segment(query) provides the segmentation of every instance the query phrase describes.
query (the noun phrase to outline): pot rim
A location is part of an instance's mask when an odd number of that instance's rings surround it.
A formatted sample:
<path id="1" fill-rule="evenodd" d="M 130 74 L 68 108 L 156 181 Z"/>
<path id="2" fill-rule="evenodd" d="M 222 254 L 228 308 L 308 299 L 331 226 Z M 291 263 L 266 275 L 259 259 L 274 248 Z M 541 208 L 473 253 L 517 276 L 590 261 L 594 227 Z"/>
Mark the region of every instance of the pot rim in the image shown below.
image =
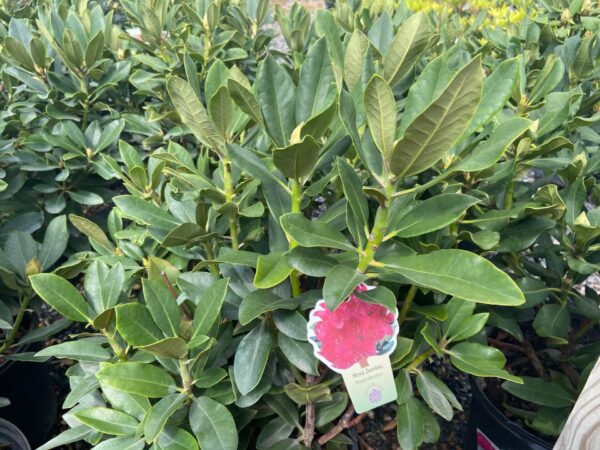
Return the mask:
<path id="1" fill-rule="evenodd" d="M 509 418 L 488 398 L 483 389 L 486 383 L 485 378 L 470 376 L 470 383 L 474 393 L 476 393 L 479 401 L 483 403 L 485 407 L 493 417 L 497 421 L 505 427 L 509 428 L 516 433 L 520 434 L 539 445 L 543 446 L 550 450 L 553 448 L 553 444 L 543 439 L 529 431 L 529 430 L 519 423 Z M 475 395 L 473 395 L 471 399 L 475 400 Z"/>
<path id="2" fill-rule="evenodd" d="M 12 443 L 21 444 L 21 450 L 31 450 L 31 447 L 27 439 L 21 430 L 16 426 L 10 422 L 4 419 L 0 418 L 0 431 L 7 430 L 11 433 L 6 435 L 6 436 L 15 438 Z M 17 441 L 21 440 L 22 442 Z"/>

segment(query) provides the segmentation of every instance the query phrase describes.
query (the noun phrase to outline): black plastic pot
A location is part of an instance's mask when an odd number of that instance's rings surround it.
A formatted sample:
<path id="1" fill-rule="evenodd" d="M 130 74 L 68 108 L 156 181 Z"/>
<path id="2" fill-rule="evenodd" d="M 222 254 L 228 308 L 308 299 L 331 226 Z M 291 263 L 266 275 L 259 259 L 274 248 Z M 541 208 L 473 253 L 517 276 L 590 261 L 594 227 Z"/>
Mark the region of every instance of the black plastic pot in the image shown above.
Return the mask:
<path id="1" fill-rule="evenodd" d="M 31 450 L 31 447 L 22 432 L 15 426 L 9 422 L 3 419 L 0 419 L 0 448 L 6 448 L 12 450 Z"/>
<path id="2" fill-rule="evenodd" d="M 520 424 L 509 419 L 491 402 L 483 392 L 484 379 L 471 378 L 472 400 L 468 423 L 466 442 L 466 450 L 552 450 L 552 445 L 531 433 Z"/>
<path id="3" fill-rule="evenodd" d="M 5 397 L 9 399 L 11 404 L 0 409 L 0 417 L 10 422 L 20 429 L 33 447 L 37 447 L 46 442 L 50 432 L 56 422 L 58 414 L 57 399 L 50 374 L 49 366 L 45 363 L 14 361 L 6 360 L 0 364 L 0 397 Z M 17 348 L 15 353 L 40 351 L 41 343 L 31 343 Z M 35 324 L 35 317 L 30 317 L 29 323 Z"/>

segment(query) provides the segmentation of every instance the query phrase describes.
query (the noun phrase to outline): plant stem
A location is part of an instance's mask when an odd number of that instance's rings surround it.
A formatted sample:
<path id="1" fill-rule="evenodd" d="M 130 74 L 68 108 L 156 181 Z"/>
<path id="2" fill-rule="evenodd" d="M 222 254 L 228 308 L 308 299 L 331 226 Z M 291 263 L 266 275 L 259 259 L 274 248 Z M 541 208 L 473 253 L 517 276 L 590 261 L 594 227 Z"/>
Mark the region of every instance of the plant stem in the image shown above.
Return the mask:
<path id="1" fill-rule="evenodd" d="M 204 246 L 208 260 L 213 260 L 215 259 L 211 244 L 212 243 L 206 242 L 205 241 Z M 219 275 L 219 268 L 218 263 L 213 263 L 209 264 L 209 269 L 212 274 L 218 277 Z"/>
<path id="2" fill-rule="evenodd" d="M 294 179 L 290 182 L 292 183 L 291 200 L 291 212 L 296 213 L 301 213 L 301 205 L 302 189 L 298 179 Z M 292 292 L 292 297 L 298 297 L 301 293 L 299 278 L 298 272 L 294 269 L 290 274 L 290 280 Z M 291 249 L 296 248 L 297 244 L 293 239 L 289 239 L 289 248 Z"/>
<path id="3" fill-rule="evenodd" d="M 406 368 L 407 372 L 411 372 L 418 368 L 419 364 L 420 365 L 431 356 L 435 355 L 435 351 L 432 347 L 430 349 L 421 354 L 414 359 Z"/>
<path id="4" fill-rule="evenodd" d="M 226 202 L 232 202 L 234 195 L 233 183 L 231 173 L 231 162 L 225 159 L 223 159 L 224 168 L 223 173 L 223 179 L 225 191 L 225 198 Z M 234 250 L 237 250 L 239 247 L 238 235 L 237 230 L 237 216 L 235 213 L 231 213 L 229 220 L 229 224 L 230 234 L 232 245 L 231 245 Z"/>
<path id="5" fill-rule="evenodd" d="M 399 325 L 403 325 L 402 324 L 406 318 L 406 317 L 415 297 L 417 290 L 417 285 L 412 285 L 407 294 L 404 301 L 398 316 L 398 321 Z"/>
<path id="6" fill-rule="evenodd" d="M 377 211 L 373 228 L 371 234 L 369 235 L 367 244 L 359 259 L 359 262 L 357 267 L 357 271 L 364 273 L 374 258 L 377 250 L 383 240 L 388 225 L 389 209 L 385 206 L 380 206 Z"/>
<path id="7" fill-rule="evenodd" d="M 102 329 L 101 331 L 107 340 L 111 348 L 119 360 L 120 361 L 124 361 L 127 359 L 125 350 L 121 347 L 113 336 L 108 329 Z"/>
<path id="8" fill-rule="evenodd" d="M 305 410 L 305 424 L 303 438 L 305 445 L 310 448 L 312 444 L 314 438 L 315 426 L 315 404 L 311 402 L 306 405 Z M 314 385 L 315 381 L 315 376 L 308 374 L 306 377 L 306 382 L 308 386 Z"/>
<path id="9" fill-rule="evenodd" d="M 180 372 L 182 380 L 183 390 L 184 393 L 190 393 L 192 388 L 193 382 L 187 361 L 184 358 L 179 361 Z"/>
<path id="10" fill-rule="evenodd" d="M 355 410 L 352 404 L 346 411 L 338 423 L 328 432 L 319 438 L 318 443 L 322 446 L 346 429 L 350 428 L 356 425 L 360 422 L 366 417 L 366 413 L 361 414 L 352 419 Z"/>
<path id="11" fill-rule="evenodd" d="M 515 180 L 511 180 L 508 185 L 505 191 L 504 199 L 503 204 L 503 209 L 509 209 L 512 207 L 513 201 L 513 197 L 515 186 Z"/>
<path id="12" fill-rule="evenodd" d="M 25 294 L 20 304 L 19 310 L 14 322 L 13 327 L 7 337 L 7 338 L 0 348 L 0 354 L 4 352 L 11 345 L 15 338 L 20 328 L 25 312 L 27 308 L 28 304 L 32 297 Z"/>

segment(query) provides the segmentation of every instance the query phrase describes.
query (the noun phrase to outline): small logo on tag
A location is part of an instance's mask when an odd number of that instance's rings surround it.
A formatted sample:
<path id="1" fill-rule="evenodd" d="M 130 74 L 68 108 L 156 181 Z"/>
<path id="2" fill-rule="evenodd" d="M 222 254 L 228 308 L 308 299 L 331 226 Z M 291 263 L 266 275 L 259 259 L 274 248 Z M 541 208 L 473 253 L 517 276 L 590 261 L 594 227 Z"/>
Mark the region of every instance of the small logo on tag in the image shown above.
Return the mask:
<path id="1" fill-rule="evenodd" d="M 335 311 L 331 311 L 323 300 L 319 300 L 310 314 L 308 325 L 308 340 L 313 346 L 315 356 L 333 370 L 341 374 L 356 411 L 361 413 L 395 400 L 397 397 L 389 355 L 395 350 L 399 328 L 397 320 L 398 310 L 391 311 L 383 305 L 365 302 L 352 293 Z M 360 292 L 375 288 L 361 284 L 354 290 Z"/>

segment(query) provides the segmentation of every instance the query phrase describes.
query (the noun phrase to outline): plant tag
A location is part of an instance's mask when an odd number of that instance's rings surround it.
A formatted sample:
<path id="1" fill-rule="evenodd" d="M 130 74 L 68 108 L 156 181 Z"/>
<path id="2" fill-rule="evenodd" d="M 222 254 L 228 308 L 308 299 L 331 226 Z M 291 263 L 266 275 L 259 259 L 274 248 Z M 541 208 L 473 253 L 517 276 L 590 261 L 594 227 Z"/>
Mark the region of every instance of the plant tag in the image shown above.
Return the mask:
<path id="1" fill-rule="evenodd" d="M 356 412 L 361 413 L 395 400 L 397 396 L 389 355 L 393 352 L 396 346 L 399 328 L 397 320 L 398 310 L 391 311 L 385 306 L 364 301 L 353 294 L 334 311 L 330 311 L 323 299 L 319 300 L 310 314 L 308 325 L 308 340 L 312 344 L 315 356 L 333 370 L 342 375 Z M 354 290 L 360 292 L 375 288 L 361 284 Z"/>

